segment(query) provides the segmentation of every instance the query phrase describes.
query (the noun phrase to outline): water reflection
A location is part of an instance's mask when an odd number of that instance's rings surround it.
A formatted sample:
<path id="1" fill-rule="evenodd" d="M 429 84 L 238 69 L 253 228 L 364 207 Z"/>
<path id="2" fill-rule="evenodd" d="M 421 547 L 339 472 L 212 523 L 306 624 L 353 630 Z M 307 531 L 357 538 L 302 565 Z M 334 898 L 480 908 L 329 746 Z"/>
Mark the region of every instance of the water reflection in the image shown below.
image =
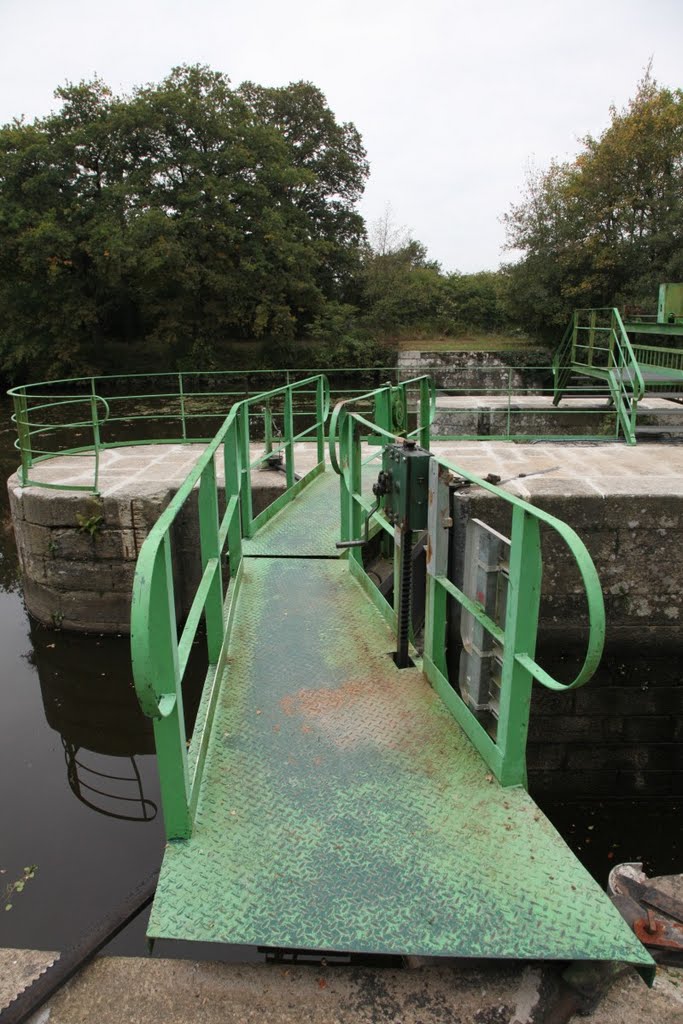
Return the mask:
<path id="1" fill-rule="evenodd" d="M 30 628 L 31 650 L 26 657 L 37 671 L 46 721 L 51 728 L 60 734 L 65 758 L 68 784 L 73 794 L 90 809 L 107 816 L 124 820 L 145 822 L 154 820 L 158 811 L 157 803 L 145 795 L 143 778 L 136 757 L 155 753 L 152 724 L 140 711 L 132 685 L 127 644 L 115 643 L 105 637 L 91 639 L 93 658 L 83 659 L 82 645 L 69 635 L 47 630 L 32 621 Z"/>

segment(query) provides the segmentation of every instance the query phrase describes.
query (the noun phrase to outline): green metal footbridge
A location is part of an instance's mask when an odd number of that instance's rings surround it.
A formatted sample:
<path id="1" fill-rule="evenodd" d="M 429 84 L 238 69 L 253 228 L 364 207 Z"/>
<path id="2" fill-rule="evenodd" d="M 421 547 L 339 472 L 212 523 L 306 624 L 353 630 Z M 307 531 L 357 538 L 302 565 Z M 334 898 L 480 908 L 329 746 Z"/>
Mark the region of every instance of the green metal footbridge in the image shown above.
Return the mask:
<path id="1" fill-rule="evenodd" d="M 384 387 L 336 406 L 330 421 L 327 378 L 315 376 L 236 403 L 140 550 L 134 586 L 131 637 L 136 688 L 142 708 L 154 721 L 167 843 L 148 931 L 150 937 L 329 952 L 473 957 L 627 961 L 649 975 L 652 959 L 525 791 L 525 746 L 532 684 L 567 690 L 534 660 L 542 571 L 540 529 L 570 547 L 584 583 L 590 617 L 585 664 L 571 687 L 586 683 L 601 658 L 605 611 L 596 572 L 582 541 L 566 524 L 429 452 L 433 389 L 427 377 Z M 253 412 L 278 408 L 287 491 L 263 512 L 253 516 L 249 446 Z M 485 488 L 513 509 L 509 540 L 472 520 L 462 580 L 452 572 L 451 494 L 459 487 Z M 199 522 L 201 573 L 191 612 L 179 630 L 174 595 L 174 522 L 195 503 Z M 196 721 L 188 740 L 183 709 L 183 682 L 193 644 L 205 635 L 208 669 Z M 461 614 L 462 648 L 458 678 L 450 678 L 446 655 L 447 618 Z M 297 398 L 314 389 L 316 414 L 295 434 Z M 303 441 L 315 445 L 315 467 L 301 477 L 296 470 Z M 425 608 L 422 638 L 412 611 L 423 589 Z M 419 583 L 413 555 L 424 547 L 426 583 Z M 372 557 L 390 568 L 388 579 L 369 568 Z M 217 485 L 217 465 L 223 468 L 225 487 Z"/>

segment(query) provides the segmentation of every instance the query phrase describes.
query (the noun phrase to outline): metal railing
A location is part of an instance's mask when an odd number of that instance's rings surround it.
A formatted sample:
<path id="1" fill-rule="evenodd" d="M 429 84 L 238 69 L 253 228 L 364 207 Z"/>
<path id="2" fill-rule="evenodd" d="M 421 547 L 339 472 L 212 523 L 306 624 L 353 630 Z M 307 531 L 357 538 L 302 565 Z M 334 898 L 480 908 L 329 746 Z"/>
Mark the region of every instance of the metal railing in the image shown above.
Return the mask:
<path id="1" fill-rule="evenodd" d="M 99 493 L 102 453 L 111 448 L 136 445 L 170 443 L 208 443 L 234 403 L 322 372 L 304 370 L 264 370 L 172 373 L 79 378 L 19 386 L 8 391 L 13 401 L 22 486 L 34 486 Z M 506 365 L 486 366 L 476 363 L 450 367 L 426 367 L 444 404 L 442 417 L 449 427 L 434 434 L 444 440 L 534 440 L 615 439 L 620 432 L 616 409 L 592 407 L 554 409 L 536 401 L 558 394 L 551 366 Z M 331 380 L 333 401 L 363 395 L 371 387 L 418 376 L 426 370 L 420 364 L 373 368 L 344 368 L 322 371 Z M 267 444 L 282 433 L 283 402 L 281 395 L 251 407 L 253 435 Z M 88 456 L 91 461 L 78 463 L 79 472 L 66 482 L 35 473 L 35 467 L 59 456 Z M 311 422 L 315 414 L 315 390 L 309 389 L 294 414 L 299 423 Z M 564 393 L 585 399 L 605 399 L 604 386 L 597 384 L 574 389 L 565 383 Z M 491 398 L 491 408 L 475 419 L 474 414 L 483 399 Z"/>
<path id="2" fill-rule="evenodd" d="M 190 836 L 219 683 L 226 665 L 226 643 L 242 578 L 242 538 L 251 535 L 324 470 L 324 426 L 329 414 L 329 387 L 324 375 L 316 375 L 234 403 L 228 416 L 148 535 L 138 556 L 133 587 L 131 618 L 131 642 L 135 687 L 142 711 L 153 719 L 166 832 L 170 839 Z M 250 413 L 254 405 L 282 399 L 284 435 L 275 450 L 284 451 L 287 490 L 257 516 L 252 515 L 251 469 L 263 463 L 268 453 L 250 461 Z M 174 523 L 197 487 L 201 577 L 182 631 L 178 636 L 174 590 L 172 536 Z M 208 670 L 191 744 L 188 752 L 183 709 L 182 682 L 200 621 L 205 623 Z M 317 464 L 298 480 L 295 471 L 295 443 L 307 439 L 316 442 Z M 296 432 L 294 426 L 296 398 L 308 390 L 315 392 L 315 415 L 313 423 Z M 216 469 L 216 458 L 221 457 L 225 475 L 225 511 L 220 518 Z M 227 557 L 230 581 L 224 601 L 223 567 Z"/>
<path id="3" fill-rule="evenodd" d="M 271 371 L 266 370 L 143 374 L 65 379 L 18 386 L 7 391 L 14 404 L 13 420 L 18 434 L 15 445 L 21 457 L 21 485 L 98 492 L 101 454 L 108 449 L 135 445 L 173 443 L 208 443 L 234 404 L 257 395 L 270 394 L 252 414 L 261 421 L 260 438 L 273 438 L 282 433 L 281 421 L 285 411 L 281 387 L 316 376 L 320 371 Z M 87 483 L 54 483 L 32 476 L 33 467 L 47 460 L 68 455 L 87 455 L 93 457 L 91 477 Z M 315 389 L 309 386 L 302 407 L 295 412 L 296 418 L 311 422 L 315 414 Z M 350 368 L 341 372 L 352 379 L 357 373 L 376 374 L 387 372 Z M 78 418 L 71 418 L 75 409 Z"/>
<path id="4" fill-rule="evenodd" d="M 505 786 L 526 784 L 525 751 L 533 680 L 556 692 L 573 689 L 587 683 L 600 662 L 605 636 L 605 610 L 599 578 L 586 547 L 572 528 L 553 516 L 443 458 L 433 457 L 429 499 L 426 611 L 422 667 L 429 680 L 497 778 Z M 467 596 L 449 576 L 449 554 L 451 515 L 449 484 L 454 480 L 477 487 L 506 503 L 512 509 L 507 606 L 503 628 L 491 619 L 480 602 Z M 571 684 L 564 684 L 552 677 L 535 660 L 542 577 L 541 525 L 554 531 L 569 549 L 582 579 L 588 607 L 588 637 L 583 667 Z M 446 658 L 446 611 L 449 596 L 477 620 L 503 650 L 499 712 L 494 736 L 490 733 L 463 700 L 449 676 Z M 363 520 L 370 514 L 369 537 L 382 530 L 392 544 L 396 533 L 381 511 L 372 512 L 373 500 L 363 492 L 361 440 L 370 431 L 380 444 L 396 441 L 396 431 L 386 415 L 373 422 L 354 410 L 349 400 L 335 409 L 338 441 L 330 440 L 330 461 L 340 476 L 341 497 L 341 539 L 346 542 L 361 537 Z M 361 548 L 348 549 L 349 568 L 392 628 L 396 627 L 400 589 L 395 586 L 393 605 L 388 602 L 365 571 Z M 411 433 L 425 449 L 429 444 L 429 423 L 421 422 Z M 427 410 L 429 385 L 419 381 L 423 396 L 421 407 Z M 376 393 L 380 409 L 386 400 L 386 389 Z M 397 576 L 396 551 L 394 547 L 395 580 Z"/>
<path id="5" fill-rule="evenodd" d="M 613 400 L 618 425 L 627 443 L 634 444 L 638 401 L 642 398 L 645 388 L 640 368 L 618 310 L 613 307 L 576 310 L 554 357 L 553 368 L 555 383 L 554 403 L 558 404 L 565 392 L 572 374 L 577 373 L 603 380 Z"/>
<path id="6" fill-rule="evenodd" d="M 683 348 L 672 348 L 632 343 L 634 355 L 645 375 L 646 390 L 655 393 L 662 390 L 677 392 L 683 388 Z M 660 371 L 662 378 L 656 380 L 648 379 L 648 371 Z"/>

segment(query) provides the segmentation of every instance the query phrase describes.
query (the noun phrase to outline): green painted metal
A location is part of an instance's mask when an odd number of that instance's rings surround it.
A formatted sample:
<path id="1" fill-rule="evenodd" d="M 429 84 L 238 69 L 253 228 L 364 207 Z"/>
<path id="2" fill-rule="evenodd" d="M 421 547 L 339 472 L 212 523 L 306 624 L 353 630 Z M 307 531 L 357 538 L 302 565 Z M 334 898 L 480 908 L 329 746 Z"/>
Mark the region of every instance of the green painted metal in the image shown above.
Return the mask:
<path id="1" fill-rule="evenodd" d="M 136 573 L 132 644 L 136 687 L 143 709 L 154 718 L 168 843 L 148 930 L 150 937 L 353 952 L 546 959 L 619 959 L 649 971 L 650 957 L 521 786 L 531 679 L 558 687 L 533 660 L 541 566 L 539 524 L 551 525 L 571 546 L 588 587 L 591 616 L 599 618 L 590 560 L 570 528 L 512 496 L 438 460 L 431 459 L 430 547 L 424 663 L 399 671 L 392 660 L 394 613 L 370 583 L 357 549 L 340 559 L 332 543 L 338 536 L 336 479 L 318 464 L 307 480 L 291 483 L 287 501 L 250 538 L 239 490 L 249 484 L 243 471 L 249 418 L 236 407 L 144 544 Z M 453 471 L 514 505 L 508 616 L 502 638 L 506 652 L 498 738 L 489 737 L 447 681 L 444 654 L 445 604 L 448 595 L 467 601 L 447 578 L 447 488 Z M 170 527 L 198 484 L 202 572 L 188 624 L 192 638 L 202 609 L 207 620 L 210 664 L 189 751 L 182 723 L 182 673 L 188 644 L 175 633 Z M 371 503 L 366 495 L 379 462 L 362 458 L 361 436 L 395 439 L 395 388 L 380 389 L 373 407 L 383 423 L 372 422 L 346 404 L 335 411 L 339 440 L 331 452 L 340 472 L 342 533 L 357 533 Z M 218 522 L 214 458 L 222 445 L 228 485 L 223 520 Z M 425 417 L 411 433 L 428 442 L 431 384 L 420 379 L 417 403 Z M 218 623 L 216 582 L 229 537 L 231 579 Z M 593 633 L 585 666 L 574 686 L 584 681 L 600 653 Z M 372 526 L 393 537 L 393 530 L 379 512 Z M 478 741 L 473 725 L 485 735 L 491 751 Z M 470 601 L 470 609 L 487 625 L 482 609 Z M 328 415 L 321 381 L 320 416 Z"/>
<path id="2" fill-rule="evenodd" d="M 212 422 L 221 422 L 233 404 L 251 397 L 251 388 L 256 384 L 257 394 L 270 387 L 269 382 L 312 377 L 317 371 L 235 371 L 174 373 L 77 378 L 19 386 L 8 391 L 13 401 L 22 486 L 36 486 L 98 493 L 100 455 L 109 448 L 154 443 L 209 443 L 212 437 L 205 427 Z M 365 397 L 374 422 L 386 425 L 392 420 L 391 428 L 396 435 L 406 433 L 399 422 L 405 415 L 407 393 L 400 378 L 411 371 L 394 366 L 376 369 L 338 368 L 324 372 L 335 379 L 334 399 Z M 554 391 L 543 386 L 518 388 L 514 375 L 521 367 L 508 366 L 506 383 L 491 385 L 485 366 L 463 366 L 468 378 L 477 373 L 482 384 L 466 390 L 473 396 L 490 395 L 507 397 L 507 425 L 503 433 L 480 435 L 464 431 L 443 435 L 443 439 L 534 440 L 606 439 L 602 433 L 524 432 L 515 428 L 516 417 L 532 415 L 540 410 L 524 406 L 524 396 L 531 393 L 552 395 Z M 91 454 L 94 458 L 92 483 L 76 485 L 44 482 L 32 470 L 42 462 L 60 456 Z M 265 453 L 272 451 L 282 433 L 286 415 L 282 394 L 271 400 L 265 399 L 251 406 L 250 419 L 261 421 Z M 292 412 L 295 421 L 304 424 L 320 418 L 322 396 L 312 383 L 301 406 Z M 383 400 L 353 384 L 370 376 L 378 381 L 390 381 L 394 388 Z M 436 387 L 418 399 L 425 404 L 419 416 L 426 423 L 437 394 Z M 445 374 L 441 394 L 456 394 L 463 389 L 454 387 L 444 367 L 429 372 Z M 523 366 L 524 371 L 547 377 L 551 368 Z M 602 424 L 607 412 L 596 408 L 594 415 Z M 596 380 L 595 395 L 604 396 L 604 386 Z M 384 411 L 373 407 L 373 401 L 387 401 Z M 321 441 L 318 462 L 323 460 L 323 445 Z M 615 413 L 615 438 L 620 435 Z M 424 448 L 425 436 L 416 438 Z"/>
<path id="3" fill-rule="evenodd" d="M 663 337 L 683 334 L 683 325 L 674 317 L 671 323 L 660 322 L 657 317 L 640 317 L 624 322 L 616 307 L 576 310 L 553 358 L 554 404 L 558 404 L 569 388 L 571 378 L 575 374 L 597 381 L 602 381 L 615 409 L 617 430 L 629 444 L 636 444 L 638 404 L 645 394 L 673 397 L 683 393 L 683 350 L 632 341 L 629 335 L 649 334 Z"/>
<path id="4" fill-rule="evenodd" d="M 432 458 L 434 468 L 430 492 L 430 508 L 428 586 L 426 605 L 424 671 L 501 784 L 513 786 L 525 784 L 525 753 L 532 680 L 556 691 L 578 687 L 589 680 L 600 662 L 605 636 L 605 612 L 600 582 L 589 553 L 575 531 L 555 517 L 442 458 Z M 446 576 L 448 561 L 444 553 L 446 527 L 450 514 L 448 483 L 451 479 L 476 485 L 512 506 L 513 516 L 506 623 L 503 631 L 489 619 L 481 605 L 472 601 Z M 542 571 L 540 525 L 553 530 L 569 548 L 583 580 L 588 609 L 589 628 L 584 663 L 575 680 L 567 686 L 552 678 L 534 659 Z M 465 704 L 448 678 L 445 660 L 446 599 L 449 595 L 465 607 L 504 648 L 499 720 L 492 736 Z M 354 411 L 352 399 L 335 408 L 339 442 L 330 441 L 330 461 L 340 475 L 341 505 L 341 539 L 346 542 L 361 536 L 361 520 L 370 512 L 371 500 L 363 494 L 358 472 L 362 459 L 361 438 L 373 425 L 362 415 Z M 375 523 L 393 536 L 393 527 L 387 522 L 383 508 L 372 516 Z M 360 549 L 352 549 L 348 555 L 362 568 Z M 393 434 L 374 424 L 374 432 L 394 441 Z M 394 588 L 393 622 L 398 614 L 398 587 Z"/>
<path id="5" fill-rule="evenodd" d="M 676 325 L 683 326 L 683 283 L 660 283 L 657 316 L 658 323 L 665 325 Z"/>
<path id="6" fill-rule="evenodd" d="M 251 530 L 251 476 L 249 460 L 250 409 L 256 402 L 284 396 L 291 409 L 297 393 L 313 385 L 323 397 L 320 406 L 323 418 L 298 435 L 293 435 L 293 416 L 287 417 L 284 443 L 294 470 L 294 439 L 314 434 L 320 447 L 329 410 L 329 392 L 325 378 L 315 376 L 234 405 L 227 418 L 149 534 L 139 554 L 133 586 L 131 621 L 131 647 L 136 690 L 143 712 L 153 717 L 166 830 L 171 838 L 189 837 L 192 829 L 192 809 L 198 794 L 199 776 L 190 777 L 183 712 L 182 682 L 189 652 L 201 617 L 206 625 L 207 650 L 210 669 L 207 684 L 212 690 L 224 667 L 226 629 L 230 619 L 229 612 L 224 613 L 221 563 L 229 543 L 235 546 L 227 551 L 233 580 L 227 607 L 232 608 L 233 593 L 240 585 L 242 535 Z M 197 484 L 201 567 L 201 579 L 184 630 L 178 639 L 173 581 L 172 530 L 176 518 L 191 497 Z M 219 523 L 215 460 L 222 448 L 226 477 L 226 511 Z M 297 492 L 316 478 L 316 470 L 305 475 L 297 485 Z M 211 729 L 211 715 L 205 716 L 204 731 Z M 198 737 L 200 747 L 207 741 Z"/>
<path id="7" fill-rule="evenodd" d="M 656 322 L 657 321 L 648 322 L 644 320 L 628 321 L 625 325 L 626 329 L 631 333 L 636 334 L 647 334 L 665 336 L 678 337 L 683 336 L 683 323 L 679 322 L 672 324 L 663 325 Z"/>
<path id="8" fill-rule="evenodd" d="M 368 604 L 341 560 L 260 558 L 245 560 L 241 593 L 229 645 L 230 670 L 218 695 L 192 839 L 167 846 L 148 932 L 155 937 L 309 949 L 433 955 L 559 959 L 618 959 L 648 967 L 651 959 L 522 788 L 505 790 L 496 783 L 419 669 L 397 670 L 389 656 L 393 640 L 381 616 Z"/>
<path id="9" fill-rule="evenodd" d="M 258 385 L 257 396 L 262 405 L 250 404 L 250 414 L 262 417 L 266 451 L 271 450 L 274 435 L 279 431 L 284 436 L 297 436 L 289 419 L 307 422 L 320 419 L 322 408 L 330 397 L 318 382 L 320 376 L 317 370 L 225 371 L 123 375 L 63 379 L 18 386 L 7 391 L 14 403 L 13 417 L 18 433 L 16 446 L 20 453 L 22 485 L 98 492 L 99 456 L 107 448 L 152 443 L 210 443 L 212 436 L 201 429 L 206 421 L 222 421 L 232 404 L 252 398 L 250 389 L 255 379 Z M 61 455 L 94 454 L 93 483 L 78 486 L 47 483 L 31 475 L 32 468 L 41 462 Z M 370 369 L 354 367 L 334 369 L 342 381 L 336 395 L 357 394 L 365 390 L 349 384 L 349 379 L 399 377 L 398 368 Z M 308 387 L 299 390 L 300 408 L 287 408 L 287 391 L 268 383 L 284 379 L 289 382 L 308 380 Z M 290 483 L 292 479 L 292 458 L 285 444 L 283 449 Z M 168 427 L 164 433 L 150 436 L 147 425 Z M 75 420 L 71 417 L 74 406 L 85 413 Z M 322 437 L 317 441 L 321 460 L 325 441 Z M 73 443 L 84 434 L 90 439 L 83 443 Z"/>
<path id="10" fill-rule="evenodd" d="M 329 512 L 334 506 L 337 492 L 336 481 L 329 473 L 322 472 L 324 464 L 317 467 L 317 479 L 306 488 L 305 494 L 299 496 L 299 488 L 286 492 L 279 501 L 274 516 L 262 515 L 260 528 L 251 538 L 243 540 L 243 553 L 250 556 L 309 557 L 338 557 L 335 543 L 338 538 L 337 524 Z M 265 513 L 275 506 L 266 508 Z"/>
<path id="11" fill-rule="evenodd" d="M 637 417 L 637 406 L 645 391 L 643 376 L 618 309 L 611 307 L 576 310 L 553 359 L 554 387 L 554 404 L 558 404 L 566 392 L 570 377 L 575 373 L 604 382 L 615 408 L 617 430 L 629 444 L 636 444 L 635 430 Z"/>

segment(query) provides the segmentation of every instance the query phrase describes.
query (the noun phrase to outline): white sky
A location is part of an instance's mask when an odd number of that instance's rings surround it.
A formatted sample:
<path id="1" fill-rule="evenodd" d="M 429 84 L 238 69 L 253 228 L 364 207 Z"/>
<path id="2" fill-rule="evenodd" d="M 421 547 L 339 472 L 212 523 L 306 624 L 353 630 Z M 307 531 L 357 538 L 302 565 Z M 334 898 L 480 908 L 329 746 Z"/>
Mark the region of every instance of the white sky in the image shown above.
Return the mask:
<path id="1" fill-rule="evenodd" d="M 470 271 L 496 267 L 504 257 L 501 215 L 519 198 L 529 161 L 544 168 L 552 157 L 572 156 L 586 132 L 598 133 L 607 125 L 609 104 L 625 105 L 651 55 L 658 83 L 674 88 L 682 86 L 683 20 L 680 0 L 493 0 L 478 3 L 461 0 L 246 0 L 116 0 L 105 5 L 94 0 L 0 0 L 0 124 L 23 113 L 29 120 L 56 107 L 52 94 L 56 85 L 99 75 L 118 93 L 164 77 L 174 64 L 202 62 L 228 74 L 235 85 L 247 78 L 267 86 L 305 79 L 321 88 L 339 120 L 352 120 L 362 133 L 372 169 L 361 210 L 370 224 L 390 202 L 395 223 L 406 226 L 448 270 Z"/>

